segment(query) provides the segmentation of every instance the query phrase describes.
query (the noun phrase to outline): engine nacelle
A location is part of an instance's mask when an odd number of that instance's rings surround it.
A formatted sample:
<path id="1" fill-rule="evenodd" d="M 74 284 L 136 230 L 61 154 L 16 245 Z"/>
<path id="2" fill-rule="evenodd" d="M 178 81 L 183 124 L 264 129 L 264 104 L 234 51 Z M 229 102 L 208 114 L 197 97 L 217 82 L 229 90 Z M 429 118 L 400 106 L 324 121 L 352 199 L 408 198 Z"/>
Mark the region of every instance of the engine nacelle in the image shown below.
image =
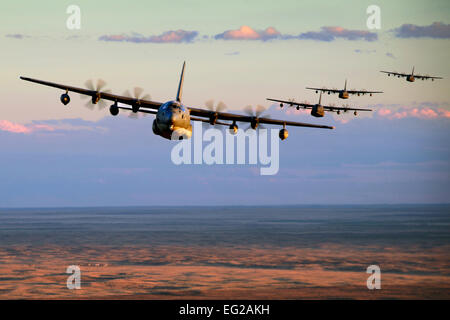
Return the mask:
<path id="1" fill-rule="evenodd" d="M 284 128 L 280 130 L 279 133 L 279 137 L 282 141 L 283 140 L 287 139 L 288 135 L 288 130 Z"/>
<path id="2" fill-rule="evenodd" d="M 161 133 L 157 125 L 156 120 L 155 118 L 152 125 L 152 130 L 155 135 L 161 135 Z"/>
<path id="3" fill-rule="evenodd" d="M 280 108 L 283 108 L 283 103 L 280 103 Z"/>
<path id="4" fill-rule="evenodd" d="M 137 105 L 132 105 L 132 112 L 137 113 L 139 111 L 140 107 L 140 106 L 136 104 Z"/>
<path id="5" fill-rule="evenodd" d="M 251 128 L 255 130 L 258 126 L 258 122 L 257 119 L 252 119 L 250 123 L 251 124 Z"/>
<path id="6" fill-rule="evenodd" d="M 216 113 L 212 115 L 211 115 L 209 119 L 209 124 L 214 125 L 215 125 L 218 119 L 218 114 Z"/>
<path id="7" fill-rule="evenodd" d="M 97 95 L 93 95 L 91 99 L 92 104 L 97 104 L 99 102 L 100 98 L 99 94 L 95 94 Z"/>
<path id="8" fill-rule="evenodd" d="M 111 105 L 109 110 L 111 114 L 111 115 L 116 116 L 119 114 L 119 109 L 117 105 L 118 104 L 115 104 Z"/>
<path id="9" fill-rule="evenodd" d="M 68 94 L 66 93 L 65 93 L 61 95 L 60 100 L 62 104 L 66 105 L 70 102 L 70 98 Z"/>
<path id="10" fill-rule="evenodd" d="M 233 135 L 237 134 L 238 130 L 238 126 L 234 123 L 230 125 L 229 128 L 230 133 Z"/>
<path id="11" fill-rule="evenodd" d="M 358 111 L 354 111 L 354 114 L 356 117 L 358 113 L 356 112 Z"/>

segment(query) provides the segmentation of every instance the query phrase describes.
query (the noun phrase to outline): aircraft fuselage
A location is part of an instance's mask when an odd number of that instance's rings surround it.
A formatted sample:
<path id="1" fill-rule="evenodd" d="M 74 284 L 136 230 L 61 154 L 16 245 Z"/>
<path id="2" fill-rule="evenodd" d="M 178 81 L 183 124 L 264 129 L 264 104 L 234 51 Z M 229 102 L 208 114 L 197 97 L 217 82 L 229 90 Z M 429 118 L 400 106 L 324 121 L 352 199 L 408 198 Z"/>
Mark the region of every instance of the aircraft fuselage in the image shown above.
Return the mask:
<path id="1" fill-rule="evenodd" d="M 348 99 L 349 97 L 349 95 L 347 91 L 340 91 L 339 94 L 339 98 L 344 99 Z"/>
<path id="2" fill-rule="evenodd" d="M 187 139 L 191 137 L 192 133 L 192 126 L 190 120 L 190 116 L 189 109 L 184 106 L 178 101 L 168 101 L 160 106 L 157 113 L 152 127 L 154 134 L 155 134 L 170 140 L 173 136 L 179 139 Z"/>
<path id="3" fill-rule="evenodd" d="M 319 105 L 321 104 L 317 104 L 313 106 L 311 110 L 311 115 L 315 117 L 324 117 L 325 113 L 323 106 Z"/>
<path id="4" fill-rule="evenodd" d="M 414 76 L 412 75 L 410 75 L 406 77 L 406 80 L 409 82 L 414 82 L 415 80 Z"/>

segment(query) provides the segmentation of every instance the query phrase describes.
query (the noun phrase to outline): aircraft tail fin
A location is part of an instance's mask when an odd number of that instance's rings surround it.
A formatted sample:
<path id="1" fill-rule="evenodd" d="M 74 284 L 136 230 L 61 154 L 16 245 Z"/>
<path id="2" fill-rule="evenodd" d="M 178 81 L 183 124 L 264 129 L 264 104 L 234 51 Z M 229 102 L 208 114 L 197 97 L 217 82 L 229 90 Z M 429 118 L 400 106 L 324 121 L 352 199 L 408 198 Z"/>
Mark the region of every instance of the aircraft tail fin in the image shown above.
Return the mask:
<path id="1" fill-rule="evenodd" d="M 346 91 L 347 85 L 347 79 L 345 80 L 344 91 Z"/>
<path id="2" fill-rule="evenodd" d="M 415 67 L 413 65 L 412 71 L 412 75 L 414 75 L 414 69 Z"/>
<path id="3" fill-rule="evenodd" d="M 184 78 L 185 64 L 187 63 L 184 61 L 180 78 L 177 94 L 176 99 L 176 101 L 181 102 L 183 86 Z"/>
<path id="4" fill-rule="evenodd" d="M 322 92 L 321 90 L 318 104 L 321 105 Z"/>

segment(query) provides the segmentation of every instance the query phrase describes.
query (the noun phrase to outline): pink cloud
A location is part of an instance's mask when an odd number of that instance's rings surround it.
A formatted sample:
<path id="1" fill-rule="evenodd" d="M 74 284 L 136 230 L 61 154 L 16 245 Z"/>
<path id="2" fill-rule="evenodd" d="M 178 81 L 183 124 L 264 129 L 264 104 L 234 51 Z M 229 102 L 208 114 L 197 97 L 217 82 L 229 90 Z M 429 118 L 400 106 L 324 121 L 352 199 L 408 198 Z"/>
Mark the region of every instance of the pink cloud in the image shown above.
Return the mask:
<path id="1" fill-rule="evenodd" d="M 0 120 L 0 130 L 3 131 L 15 133 L 30 133 L 32 130 L 29 128 L 23 125 L 15 123 L 5 120 Z"/>
<path id="2" fill-rule="evenodd" d="M 379 110 L 378 109 L 378 114 L 381 116 L 387 116 L 393 113 L 392 112 L 392 111 L 388 109 L 384 108 L 383 108 Z"/>
<path id="3" fill-rule="evenodd" d="M 49 125 L 43 124 L 35 124 L 37 125 L 32 125 L 34 131 L 35 130 L 51 131 L 55 131 L 55 128 Z"/>
<path id="4" fill-rule="evenodd" d="M 306 114 L 310 114 L 311 111 L 309 109 L 305 109 L 301 108 L 298 110 L 296 108 L 292 108 L 290 107 L 286 110 L 286 114 L 289 115 L 297 115 Z"/>
<path id="5" fill-rule="evenodd" d="M 44 124 L 35 124 L 23 125 L 18 123 L 14 123 L 10 121 L 6 120 L 0 120 L 0 131 L 2 131 L 14 133 L 21 133 L 28 134 L 34 131 L 52 131 L 56 130 L 52 126 Z"/>
<path id="6" fill-rule="evenodd" d="M 438 108 L 438 113 L 439 113 L 441 117 L 450 118 L 450 111 L 446 110 L 442 108 Z"/>
<path id="7" fill-rule="evenodd" d="M 446 110 L 442 108 L 418 107 L 410 108 L 402 107 L 394 111 L 386 108 L 382 108 L 377 111 L 377 115 L 383 117 L 390 119 L 401 119 L 411 117 L 422 119 L 450 118 L 450 111 Z"/>
<path id="8" fill-rule="evenodd" d="M 215 39 L 234 40 L 260 40 L 264 41 L 276 38 L 282 35 L 273 27 L 269 27 L 264 30 L 255 30 L 248 26 L 244 25 L 237 30 L 229 30 L 215 36 Z"/>

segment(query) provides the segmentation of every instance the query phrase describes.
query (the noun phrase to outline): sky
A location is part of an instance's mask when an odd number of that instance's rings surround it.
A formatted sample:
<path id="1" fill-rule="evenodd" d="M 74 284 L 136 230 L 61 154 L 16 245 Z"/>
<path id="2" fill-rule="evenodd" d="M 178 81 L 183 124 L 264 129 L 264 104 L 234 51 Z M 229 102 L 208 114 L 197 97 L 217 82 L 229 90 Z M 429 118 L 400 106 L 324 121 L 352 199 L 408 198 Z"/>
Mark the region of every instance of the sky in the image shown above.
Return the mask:
<path id="1" fill-rule="evenodd" d="M 450 192 L 449 155 L 450 93 L 449 89 L 450 5 L 448 1 L 348 1 L 339 2 L 317 1 L 132 1 L 117 3 L 102 1 L 43 1 L 32 3 L 25 1 L 4 2 L 0 4 L 0 56 L 2 63 L 0 80 L 0 207 L 49 206 L 260 204 L 327 204 L 448 203 Z M 139 85 L 155 100 L 162 102 L 174 99 L 182 62 L 187 61 L 183 101 L 187 106 L 202 107 L 207 100 L 224 101 L 230 111 L 239 112 L 247 105 L 265 105 L 271 117 L 336 126 L 334 131 L 303 128 L 289 128 L 289 139 L 280 143 L 280 169 L 276 176 L 261 176 L 256 165 L 174 165 L 169 158 L 174 143 L 152 135 L 152 116 L 135 120 L 123 115 L 111 117 L 106 109 L 90 111 L 75 93 L 68 107 L 59 102 L 60 91 L 18 80 L 20 75 L 82 87 L 87 79 L 105 79 L 109 89 L 118 94 Z M 303 112 L 281 110 L 267 101 L 267 97 L 316 102 L 319 96 L 305 86 L 342 87 L 347 78 L 349 88 L 381 90 L 385 93 L 371 97 L 352 97 L 344 102 L 335 96 L 324 95 L 322 102 L 373 108 L 373 112 L 356 117 L 352 115 L 327 115 L 321 120 Z M 414 65 L 417 73 L 441 76 L 443 80 L 411 83 L 381 74 L 380 70 L 410 71 Z M 67 7 L 75 4 L 81 9 L 81 28 L 73 31 L 66 27 Z M 381 29 L 368 29 L 366 8 L 372 4 L 380 7 Z"/>

